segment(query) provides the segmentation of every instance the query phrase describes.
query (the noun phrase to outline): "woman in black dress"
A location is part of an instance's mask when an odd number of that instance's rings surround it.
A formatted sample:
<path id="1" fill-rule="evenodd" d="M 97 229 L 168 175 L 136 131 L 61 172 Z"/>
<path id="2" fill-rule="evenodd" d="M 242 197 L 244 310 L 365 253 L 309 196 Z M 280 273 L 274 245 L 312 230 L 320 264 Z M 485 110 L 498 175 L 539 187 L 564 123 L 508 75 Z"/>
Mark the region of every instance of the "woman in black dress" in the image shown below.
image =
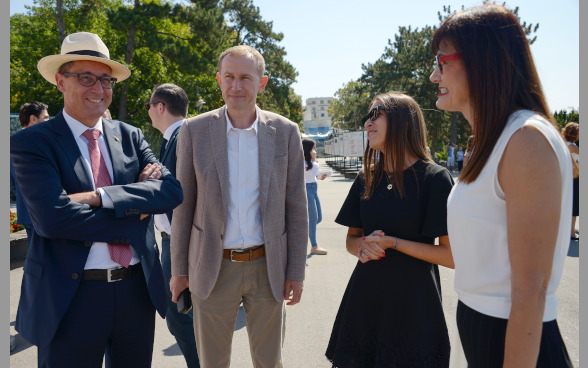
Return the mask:
<path id="1" fill-rule="evenodd" d="M 364 168 L 353 184 L 336 220 L 340 224 L 349 227 L 346 241 L 347 251 L 359 259 L 344 294 L 333 328 L 326 355 L 337 368 L 388 367 L 411 368 L 448 367 L 450 346 L 441 300 L 440 278 L 437 264 L 454 268 L 446 227 L 446 203 L 453 181 L 448 171 L 432 161 L 426 149 L 426 129 L 420 106 L 410 97 L 400 93 L 390 92 L 375 96 L 365 123 L 369 141 L 364 156 Z M 433 245 L 438 237 L 440 245 Z"/>

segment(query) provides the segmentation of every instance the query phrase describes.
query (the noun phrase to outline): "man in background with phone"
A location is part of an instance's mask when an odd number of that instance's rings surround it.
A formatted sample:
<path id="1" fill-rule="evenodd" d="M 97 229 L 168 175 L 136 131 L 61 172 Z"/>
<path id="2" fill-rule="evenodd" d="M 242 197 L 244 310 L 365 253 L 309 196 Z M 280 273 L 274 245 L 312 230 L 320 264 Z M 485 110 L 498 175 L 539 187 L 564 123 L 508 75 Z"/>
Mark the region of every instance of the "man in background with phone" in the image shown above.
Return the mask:
<path id="1" fill-rule="evenodd" d="M 186 295 L 179 300 L 177 304 L 172 301 L 172 295 L 169 285 L 171 273 L 170 247 L 172 210 L 164 214 L 159 214 L 154 216 L 155 229 L 161 232 L 161 260 L 166 289 L 166 297 L 167 307 L 166 320 L 169 331 L 175 338 L 189 368 L 200 368 L 194 333 L 192 314 L 185 302 L 190 300 L 188 288 Z M 163 136 L 159 159 L 175 178 L 176 172 L 176 143 L 179 132 L 188 112 L 188 96 L 182 88 L 174 84 L 167 83 L 156 85 L 149 101 L 144 103 L 152 122 L 153 127 L 161 132 Z"/>

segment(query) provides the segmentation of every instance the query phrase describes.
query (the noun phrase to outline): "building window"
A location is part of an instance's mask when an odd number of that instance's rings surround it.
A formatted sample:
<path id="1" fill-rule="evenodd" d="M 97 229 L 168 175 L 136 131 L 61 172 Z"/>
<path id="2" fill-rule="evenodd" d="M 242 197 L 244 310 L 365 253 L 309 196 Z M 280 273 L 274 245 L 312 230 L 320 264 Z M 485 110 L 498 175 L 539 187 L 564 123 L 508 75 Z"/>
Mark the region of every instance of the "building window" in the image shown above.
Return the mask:
<path id="1" fill-rule="evenodd" d="M 321 117 L 324 117 L 324 113 L 321 113 Z"/>

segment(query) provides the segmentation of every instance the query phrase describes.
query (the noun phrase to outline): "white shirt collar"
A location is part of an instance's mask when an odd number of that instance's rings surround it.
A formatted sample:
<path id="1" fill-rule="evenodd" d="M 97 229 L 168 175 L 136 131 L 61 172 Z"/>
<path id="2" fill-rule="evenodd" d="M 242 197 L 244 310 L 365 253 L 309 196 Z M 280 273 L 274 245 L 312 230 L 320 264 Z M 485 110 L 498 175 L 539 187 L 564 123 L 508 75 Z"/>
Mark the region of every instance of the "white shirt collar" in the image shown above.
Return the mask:
<path id="1" fill-rule="evenodd" d="M 74 118 L 67 114 L 64 108 L 63 111 L 62 109 L 63 115 L 66 122 L 73 134 L 75 138 L 80 137 L 86 130 L 91 129 L 98 129 L 104 135 L 102 120 L 102 118 L 99 118 L 96 124 L 91 128 L 85 125 Z"/>
<path id="2" fill-rule="evenodd" d="M 240 129 L 243 130 L 248 130 L 253 129 L 256 135 L 257 135 L 258 129 L 258 123 L 259 119 L 257 106 L 255 110 L 256 112 L 256 117 L 254 121 L 251 126 L 245 129 Z M 228 133 L 231 129 L 237 129 L 239 128 L 234 128 L 229 118 L 227 108 L 225 108 L 226 126 L 226 131 L 227 135 Z"/>
<path id="3" fill-rule="evenodd" d="M 169 126 L 165 131 L 163 135 L 163 139 L 169 140 L 176 129 L 178 127 L 182 125 L 185 120 L 186 119 L 182 119 L 178 121 Z"/>

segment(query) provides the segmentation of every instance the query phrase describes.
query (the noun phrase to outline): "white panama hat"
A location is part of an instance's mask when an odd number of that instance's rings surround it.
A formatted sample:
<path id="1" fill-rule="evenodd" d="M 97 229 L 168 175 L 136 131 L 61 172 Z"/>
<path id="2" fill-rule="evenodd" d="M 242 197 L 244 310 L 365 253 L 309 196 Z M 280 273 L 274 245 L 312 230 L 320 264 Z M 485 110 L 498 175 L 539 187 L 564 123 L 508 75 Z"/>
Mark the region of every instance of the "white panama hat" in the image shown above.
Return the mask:
<path id="1" fill-rule="evenodd" d="M 87 32 L 79 32 L 68 35 L 63 41 L 60 54 L 47 56 L 41 59 L 38 63 L 37 67 L 42 76 L 52 84 L 56 85 L 55 75 L 61 66 L 67 62 L 80 60 L 95 61 L 106 65 L 111 68 L 111 75 L 116 78 L 118 83 L 128 78 L 131 74 L 130 70 L 125 66 L 117 62 L 110 59 L 109 50 L 99 36 L 95 34 Z"/>

